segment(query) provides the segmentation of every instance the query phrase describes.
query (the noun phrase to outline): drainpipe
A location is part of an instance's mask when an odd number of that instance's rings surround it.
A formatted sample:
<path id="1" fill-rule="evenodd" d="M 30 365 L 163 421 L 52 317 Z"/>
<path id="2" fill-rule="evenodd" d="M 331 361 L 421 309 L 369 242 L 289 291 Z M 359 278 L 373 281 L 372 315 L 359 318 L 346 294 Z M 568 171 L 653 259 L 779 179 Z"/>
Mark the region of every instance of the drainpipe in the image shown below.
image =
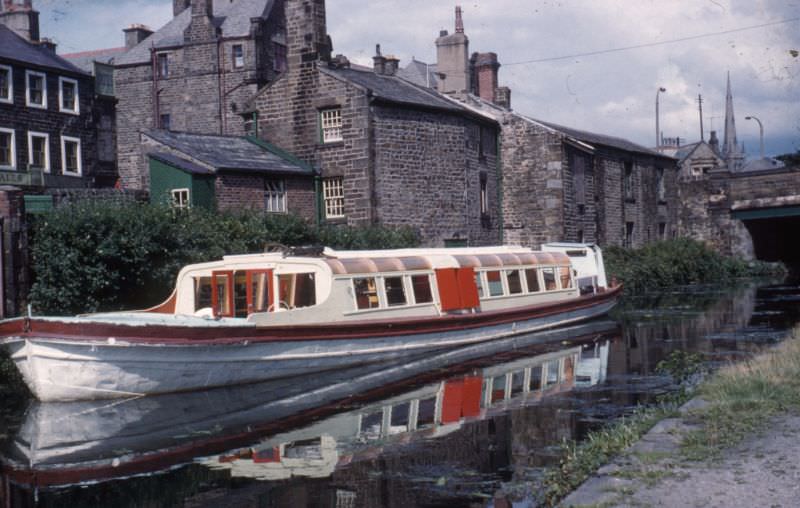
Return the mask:
<path id="1" fill-rule="evenodd" d="M 317 171 L 317 173 L 314 177 L 314 188 L 316 208 L 316 225 L 318 230 L 320 229 L 323 223 L 324 215 L 323 205 L 324 205 L 322 193 L 322 180 L 320 175 Z"/>
<path id="2" fill-rule="evenodd" d="M 220 135 L 225 134 L 224 98 L 225 98 L 223 79 L 224 77 L 224 57 L 222 53 L 222 38 L 218 32 L 216 41 L 217 47 L 217 62 L 218 66 L 217 70 L 219 103 L 219 121 Z"/>
<path id="3" fill-rule="evenodd" d="M 153 128 L 157 130 L 160 126 L 160 116 L 158 92 L 157 57 L 156 51 L 153 44 L 150 49 L 151 53 L 152 81 L 152 90 L 153 112 Z"/>
<path id="4" fill-rule="evenodd" d="M 497 225 L 498 223 L 499 240 L 500 244 L 504 245 L 504 226 L 503 203 L 503 185 L 502 178 L 503 174 L 502 153 L 502 144 L 501 142 L 502 132 L 498 130 L 498 134 L 496 137 L 496 143 L 497 147 L 496 152 L 497 182 L 498 210 Z"/>
<path id="5" fill-rule="evenodd" d="M 252 119 L 254 127 L 253 137 L 257 138 L 259 137 L 258 116 L 258 112 L 257 110 L 252 112 Z"/>

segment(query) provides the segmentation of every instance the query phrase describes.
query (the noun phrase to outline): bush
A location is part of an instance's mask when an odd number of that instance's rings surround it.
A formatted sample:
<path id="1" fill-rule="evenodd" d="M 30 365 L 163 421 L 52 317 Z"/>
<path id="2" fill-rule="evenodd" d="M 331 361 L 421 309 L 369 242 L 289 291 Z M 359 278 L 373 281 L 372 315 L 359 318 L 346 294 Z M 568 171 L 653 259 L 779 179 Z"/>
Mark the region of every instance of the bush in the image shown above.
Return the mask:
<path id="1" fill-rule="evenodd" d="M 291 215 L 267 215 L 253 211 L 215 214 L 202 209 L 176 210 L 167 207 L 136 203 L 113 204 L 87 201 L 59 208 L 38 218 L 34 224 L 31 241 L 33 277 L 31 301 L 37 313 L 70 314 L 144 307 L 157 304 L 171 293 L 178 271 L 186 264 L 219 259 L 222 255 L 261 252 L 266 244 L 274 242 L 290 246 L 322 244 L 337 248 L 391 248 L 416 246 L 419 242 L 416 232 L 409 228 L 365 227 L 326 227 L 318 230 L 299 217 Z"/>
<path id="2" fill-rule="evenodd" d="M 715 283 L 727 282 L 739 277 L 771 275 L 785 275 L 787 269 L 779 264 L 743 260 L 720 255 L 701 242 L 684 238 L 657 242 L 635 250 L 611 246 L 604 249 L 604 258 L 608 276 L 618 278 L 624 283 L 627 292 L 638 293 L 657 288 L 680 285 Z"/>

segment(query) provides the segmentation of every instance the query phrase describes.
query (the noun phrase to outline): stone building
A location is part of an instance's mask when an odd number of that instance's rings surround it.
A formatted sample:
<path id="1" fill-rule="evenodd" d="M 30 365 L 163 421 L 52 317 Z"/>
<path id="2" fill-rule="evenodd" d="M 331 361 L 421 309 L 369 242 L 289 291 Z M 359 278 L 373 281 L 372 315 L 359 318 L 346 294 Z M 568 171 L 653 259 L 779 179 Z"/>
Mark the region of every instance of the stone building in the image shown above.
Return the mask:
<path id="1" fill-rule="evenodd" d="M 330 58 L 330 41 L 326 32 L 325 4 L 323 0 L 287 0 L 285 4 L 288 71 L 258 93 L 250 108 L 257 116 L 258 135 L 291 152 L 320 170 L 323 181 L 323 217 L 326 222 L 356 225 L 409 225 L 419 229 L 424 243 L 428 245 L 486 244 L 500 242 L 497 158 L 497 123 L 492 117 L 473 111 L 433 90 L 413 84 L 397 76 L 399 60 L 376 51 L 373 69 L 352 67 L 344 56 Z"/>
<path id="2" fill-rule="evenodd" d="M 456 8 L 456 34 L 442 31 L 436 40 L 437 63 L 429 66 L 415 61 L 403 74 L 420 84 L 430 68 L 436 68 L 436 88 L 475 112 L 493 117 L 501 127 L 500 137 L 502 201 L 502 235 L 504 242 L 536 247 L 546 242 L 561 241 L 596 242 L 603 245 L 621 245 L 637 247 L 649 242 L 674 236 L 677 230 L 677 175 L 675 159 L 621 138 L 574 129 L 527 117 L 510 109 L 511 90 L 498 84 L 499 64 L 496 53 L 474 53 L 467 61 L 468 42 L 460 9 Z M 460 51 L 453 51 L 457 41 L 462 44 Z"/>
<path id="3" fill-rule="evenodd" d="M 94 106 L 94 78 L 55 54 L 54 43 L 38 39 L 37 15 L 31 9 L 29 1 L 21 5 L 7 1 L 3 4 L 0 22 L 14 21 L 15 31 L 0 23 L 0 183 L 20 186 L 35 194 L 48 187 L 86 187 L 92 185 L 97 174 L 96 147 L 96 133 L 93 122 Z M 32 22 L 28 30 L 20 29 L 25 18 Z M 34 39 L 27 39 L 18 34 L 30 34 Z"/>
<path id="4" fill-rule="evenodd" d="M 285 68 L 286 54 L 283 0 L 173 0 L 173 19 L 154 33 L 144 33 L 135 26 L 126 31 L 126 39 L 132 47 L 114 59 L 114 80 L 117 103 L 117 148 L 120 182 L 123 187 L 145 189 L 148 185 L 147 165 L 139 141 L 139 130 L 144 129 L 160 129 L 212 134 L 244 135 L 245 129 L 240 107 L 262 86 L 271 81 Z"/>

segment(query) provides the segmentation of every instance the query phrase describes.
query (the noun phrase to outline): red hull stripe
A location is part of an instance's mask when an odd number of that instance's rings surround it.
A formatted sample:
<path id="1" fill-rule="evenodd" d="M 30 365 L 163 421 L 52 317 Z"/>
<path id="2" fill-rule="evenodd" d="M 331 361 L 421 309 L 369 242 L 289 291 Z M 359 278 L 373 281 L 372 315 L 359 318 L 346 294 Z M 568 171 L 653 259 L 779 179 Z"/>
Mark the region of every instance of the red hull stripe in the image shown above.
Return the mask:
<path id="1" fill-rule="evenodd" d="M 134 326 L 110 323 L 77 322 L 72 323 L 24 318 L 0 323 L 0 337 L 47 338 L 75 341 L 104 341 L 111 337 L 130 343 L 175 345 L 204 343 L 210 345 L 286 341 L 361 339 L 445 332 L 478 328 L 546 317 L 566 312 L 587 309 L 616 299 L 622 287 L 618 286 L 605 292 L 561 302 L 524 307 L 508 310 L 424 318 L 381 320 L 290 326 L 271 326 L 247 328 L 237 327 L 189 327 L 157 325 Z"/>

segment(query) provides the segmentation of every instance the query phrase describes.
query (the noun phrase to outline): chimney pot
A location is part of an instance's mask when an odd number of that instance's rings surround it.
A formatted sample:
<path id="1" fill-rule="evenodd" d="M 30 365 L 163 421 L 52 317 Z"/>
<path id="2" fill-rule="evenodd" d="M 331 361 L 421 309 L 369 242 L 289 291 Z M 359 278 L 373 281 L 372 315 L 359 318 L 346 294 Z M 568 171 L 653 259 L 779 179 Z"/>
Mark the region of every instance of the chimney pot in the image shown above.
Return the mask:
<path id="1" fill-rule="evenodd" d="M 386 57 L 382 56 L 381 51 L 380 44 L 376 44 L 376 53 L 373 59 L 373 69 L 375 74 L 382 75 L 386 73 L 386 65 L 387 61 Z"/>
<path id="2" fill-rule="evenodd" d="M 400 60 L 392 55 L 388 55 L 390 56 L 385 57 L 385 61 L 384 74 L 388 76 L 391 76 L 395 75 L 398 69 Z"/>
<path id="3" fill-rule="evenodd" d="M 125 46 L 127 50 L 134 47 L 151 35 L 153 32 L 150 28 L 142 24 L 131 24 L 129 27 L 123 30 L 125 37 Z"/>
<path id="4" fill-rule="evenodd" d="M 440 30 L 439 35 L 440 37 L 444 37 L 448 35 L 448 31 L 446 30 Z"/>

